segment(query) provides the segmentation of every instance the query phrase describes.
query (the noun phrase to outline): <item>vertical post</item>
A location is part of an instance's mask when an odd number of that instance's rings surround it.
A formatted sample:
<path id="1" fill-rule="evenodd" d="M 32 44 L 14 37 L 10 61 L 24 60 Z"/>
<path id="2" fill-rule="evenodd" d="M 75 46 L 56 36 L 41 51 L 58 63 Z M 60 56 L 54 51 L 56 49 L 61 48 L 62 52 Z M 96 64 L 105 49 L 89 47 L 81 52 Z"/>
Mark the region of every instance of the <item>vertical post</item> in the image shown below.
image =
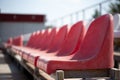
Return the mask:
<path id="1" fill-rule="evenodd" d="M 103 4 L 99 3 L 99 7 L 100 15 L 102 15 L 102 5 Z"/>
<path id="2" fill-rule="evenodd" d="M 82 13 L 83 19 L 84 21 L 85 19 L 85 10 L 82 10 L 83 15 Z"/>
<path id="3" fill-rule="evenodd" d="M 38 80 L 40 79 L 36 77 L 38 77 L 38 72 L 39 72 L 37 67 L 35 67 L 33 75 L 34 75 L 33 78 L 34 76 L 34 80 Z M 35 75 L 36 75 L 36 76 L 35 77 Z"/>
<path id="4" fill-rule="evenodd" d="M 22 66 L 20 66 L 20 70 L 24 72 L 24 68 L 23 68 L 25 65 L 26 61 L 22 58 L 21 59 Z"/>
<path id="5" fill-rule="evenodd" d="M 63 19 L 64 20 L 63 16 L 61 19 L 61 25 L 65 24 L 64 23 Z"/>
<path id="6" fill-rule="evenodd" d="M 80 13 L 76 12 L 76 21 L 80 20 L 79 19 L 79 14 Z"/>
<path id="7" fill-rule="evenodd" d="M 120 69 L 112 68 L 110 72 L 110 76 L 112 80 L 120 80 Z"/>
<path id="8" fill-rule="evenodd" d="M 72 13 L 70 16 L 70 24 L 74 23 L 73 22 Z"/>
<path id="9" fill-rule="evenodd" d="M 53 21 L 55 28 L 57 25 L 57 20 L 55 20 Z"/>
<path id="10" fill-rule="evenodd" d="M 114 61 L 114 68 L 119 68 L 119 62 L 115 60 Z"/>
<path id="11" fill-rule="evenodd" d="M 57 70 L 56 75 L 56 80 L 64 80 L 64 71 L 62 70 Z"/>
<path id="12" fill-rule="evenodd" d="M 25 64 L 26 62 L 22 57 L 21 60 L 22 64 Z"/>
<path id="13" fill-rule="evenodd" d="M 120 61 L 118 61 L 118 69 L 120 69 Z"/>
<path id="14" fill-rule="evenodd" d="M 57 24 L 57 20 L 53 20 L 52 22 L 52 26 L 54 26 L 54 28 Z"/>
<path id="15" fill-rule="evenodd" d="M 37 75 L 38 77 L 39 70 L 36 66 L 34 70 L 34 75 Z"/>

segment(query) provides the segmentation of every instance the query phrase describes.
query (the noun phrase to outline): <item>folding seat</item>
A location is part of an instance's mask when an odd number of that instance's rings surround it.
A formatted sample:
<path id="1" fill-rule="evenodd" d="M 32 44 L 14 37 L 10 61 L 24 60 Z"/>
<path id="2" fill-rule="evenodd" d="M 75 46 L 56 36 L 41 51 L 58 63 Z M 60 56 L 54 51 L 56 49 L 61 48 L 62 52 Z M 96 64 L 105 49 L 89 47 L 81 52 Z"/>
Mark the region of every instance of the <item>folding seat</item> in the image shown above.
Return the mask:
<path id="1" fill-rule="evenodd" d="M 23 36 L 22 35 L 18 37 L 17 40 L 17 44 L 16 48 L 18 55 L 19 53 L 19 47 L 23 47 Z"/>
<path id="2" fill-rule="evenodd" d="M 15 38 L 13 38 L 13 45 L 17 44 L 16 43 Z"/>
<path id="3" fill-rule="evenodd" d="M 39 54 L 45 54 L 45 52 L 50 51 L 54 52 L 58 50 L 61 48 L 61 46 L 66 36 L 67 35 L 68 27 L 67 25 L 65 25 L 58 30 L 57 30 L 58 32 L 56 32 L 56 29 L 53 29 L 53 30 L 51 34 L 54 36 L 50 36 L 51 37 L 51 40 L 49 38 L 50 41 L 49 44 L 47 45 L 47 49 L 43 51 L 37 50 L 37 51 L 31 51 L 31 52 L 30 51 L 28 56 L 30 57 L 27 59 L 30 63 L 34 64 L 34 61 L 36 61 L 38 57 Z M 54 50 L 53 47 L 55 47 Z M 56 32 L 56 33 L 55 32 Z M 30 61 L 29 60 L 30 60 Z"/>
<path id="4" fill-rule="evenodd" d="M 87 70 L 104 69 L 108 69 L 113 68 L 114 63 L 113 56 L 113 20 L 112 15 L 108 14 L 106 14 L 94 20 L 91 24 L 89 28 L 81 45 L 81 46 L 78 51 L 75 52 L 73 56 L 57 57 L 48 57 L 46 56 L 38 58 L 36 66 L 42 70 L 49 74 L 53 73 L 57 70 L 63 70 L 68 71 L 77 70 Z"/>
<path id="5" fill-rule="evenodd" d="M 36 41 L 36 36 L 38 36 L 39 32 L 38 30 L 37 32 L 33 32 L 30 37 L 28 43 L 27 42 L 26 46 L 16 46 L 16 48 L 18 52 L 18 53 L 21 57 L 22 55 L 26 50 L 31 50 L 29 49 L 34 48 L 34 44 L 33 46 L 34 42 L 35 39 Z"/>
<path id="6" fill-rule="evenodd" d="M 35 48 L 35 46 L 36 42 L 35 44 L 36 40 L 40 37 L 38 36 L 41 36 L 41 32 L 40 31 L 34 32 L 33 32 L 29 38 L 29 39 L 26 45 L 20 48 L 23 49 L 24 52 L 24 49 Z"/>
<path id="7" fill-rule="evenodd" d="M 13 37 L 13 42 L 11 48 L 12 51 L 16 53 L 20 52 L 19 51 L 19 47 L 23 46 L 23 36 L 22 35 L 14 38 Z"/>
<path id="8" fill-rule="evenodd" d="M 34 32 L 33 36 L 31 40 L 31 42 L 29 46 L 31 48 L 35 48 L 35 45 L 33 44 L 35 44 L 39 34 L 39 30 L 38 32 Z"/>
<path id="9" fill-rule="evenodd" d="M 7 42 L 8 44 L 12 44 L 12 38 L 9 38 Z"/>
<path id="10" fill-rule="evenodd" d="M 26 46 L 18 46 L 14 47 L 18 50 L 18 53 L 21 57 L 22 55 L 22 51 L 27 48 L 30 48 L 31 45 L 30 45 L 33 38 L 35 34 L 35 33 L 36 32 L 32 33 L 30 37 L 28 42 L 27 42 Z"/>
<path id="11" fill-rule="evenodd" d="M 52 28 L 54 29 L 48 29 L 51 30 L 49 34 L 45 36 L 47 37 L 45 38 L 43 43 L 46 43 L 44 44 L 40 47 L 40 48 L 40 50 L 37 50 L 33 50 L 29 51 L 27 56 L 31 55 L 30 57 L 34 58 L 32 56 L 33 55 L 35 54 L 33 53 L 40 52 L 41 49 L 41 51 L 43 51 L 44 52 L 50 48 L 48 47 L 53 45 L 50 45 L 52 41 L 56 34 L 56 28 Z M 27 60 L 29 61 L 28 58 Z M 41 45 L 41 44 L 40 43 L 40 45 Z M 39 46 L 39 45 L 38 44 L 38 46 Z M 39 49 L 39 48 L 38 48 L 38 49 Z"/>
<path id="12" fill-rule="evenodd" d="M 31 44 L 33 40 L 33 38 L 35 34 L 35 32 L 33 32 L 30 37 L 26 45 L 26 47 L 29 47 Z"/>
<path id="13" fill-rule="evenodd" d="M 47 52 L 49 53 L 44 52 L 40 52 L 34 53 L 33 51 L 33 54 L 31 53 L 28 58 L 28 61 L 36 66 L 36 61 L 39 56 L 41 57 L 42 56 L 65 56 L 73 54 L 71 53 L 75 51 L 74 50 L 78 49 L 78 44 L 77 46 L 78 42 L 80 45 L 82 41 L 84 36 L 85 31 L 84 26 L 84 22 L 82 21 L 80 21 L 78 22 L 71 27 L 68 33 L 68 34 L 62 44 L 59 50 L 55 52 Z M 62 37 L 58 36 L 56 36 L 60 38 L 59 39 Z"/>
<path id="14" fill-rule="evenodd" d="M 36 50 L 37 48 L 37 46 L 41 39 L 42 39 L 41 35 L 42 37 L 42 31 L 37 31 L 36 40 L 34 40 L 33 45 Z"/>
<path id="15" fill-rule="evenodd" d="M 9 38 L 6 43 L 3 44 L 4 47 L 7 48 L 12 46 L 12 42 L 13 42 L 12 38 Z"/>
<path id="16" fill-rule="evenodd" d="M 47 43 L 45 41 L 47 40 L 45 40 L 47 35 L 51 33 L 49 32 L 52 30 L 48 29 L 44 30 L 46 31 L 42 31 L 44 32 L 42 36 L 42 38 L 40 42 L 35 42 L 38 43 L 35 47 L 33 50 L 33 48 L 29 48 L 22 50 L 22 58 L 26 60 L 28 60 L 28 56 L 30 52 L 38 50 L 44 45 Z M 33 40 L 33 42 L 34 42 L 34 41 Z"/>
<path id="17" fill-rule="evenodd" d="M 51 29 L 46 29 L 44 32 L 44 33 L 42 37 L 41 41 L 37 42 L 39 44 L 36 45 L 37 49 L 39 49 L 43 46 L 46 45 L 46 40 L 47 36 L 51 33 Z"/>
<path id="18" fill-rule="evenodd" d="M 32 53 L 32 52 L 37 52 L 41 50 L 47 50 L 49 48 L 48 45 L 50 45 L 50 43 L 52 42 L 54 36 L 56 35 L 56 28 L 53 28 L 53 29 L 48 29 L 48 33 L 42 39 L 41 41 L 38 40 L 36 43 L 38 43 L 36 44 L 36 49 L 32 49 L 32 50 L 26 51 L 26 53 Z M 38 44 L 39 43 L 39 44 Z"/>
<path id="19" fill-rule="evenodd" d="M 26 45 L 27 46 L 18 46 L 16 47 L 18 50 L 19 55 L 22 56 L 28 49 L 28 51 L 34 48 L 35 48 L 35 44 L 34 41 L 35 43 L 38 37 L 37 36 L 41 35 L 41 32 L 39 31 L 36 32 L 33 32 L 30 37 Z"/>
<path id="20" fill-rule="evenodd" d="M 41 49 L 41 48 L 46 48 L 46 49 L 48 48 L 49 49 L 49 45 L 52 46 L 50 44 L 52 42 L 52 40 L 56 33 L 56 28 L 53 28 L 52 32 L 51 32 L 51 29 L 49 29 L 49 34 L 48 34 L 48 30 L 45 31 L 45 30 L 42 30 L 42 32 L 41 32 L 41 37 L 39 36 L 40 38 L 38 39 L 38 41 L 36 41 L 36 50 L 35 49 L 32 49 L 32 50 L 28 50 L 29 49 L 25 50 L 25 52 L 22 53 L 28 53 L 29 54 L 30 52 L 36 52 L 36 51 L 39 51 L 39 49 Z M 65 28 L 63 28 L 65 30 Z M 63 34 L 65 33 L 63 32 Z M 50 40 L 48 41 L 48 39 Z M 67 28 L 66 28 L 67 29 Z M 60 33 L 61 34 L 61 33 Z M 59 35 L 58 35 L 59 36 Z M 43 44 L 44 43 L 44 44 Z"/>
<path id="21" fill-rule="evenodd" d="M 13 39 L 13 45 L 16 46 L 23 46 L 23 36 L 22 35 L 14 38 Z"/>
<path id="22" fill-rule="evenodd" d="M 75 52 L 78 47 L 77 43 L 78 44 L 79 43 L 80 45 L 84 37 L 85 31 L 85 23 L 82 21 L 80 21 L 78 22 L 73 25 L 72 26 L 70 30 L 63 43 L 60 50 L 56 53 L 53 55 L 58 56 L 66 56 L 72 54 L 72 51 L 73 53 L 75 49 Z"/>
<path id="23" fill-rule="evenodd" d="M 41 31 L 36 31 L 33 38 L 32 37 L 32 41 L 30 45 L 30 48 L 35 48 L 36 44 L 35 46 L 37 40 L 38 40 L 40 32 Z"/>
<path id="24" fill-rule="evenodd" d="M 33 46 L 34 46 L 33 50 L 31 47 L 28 51 L 28 49 L 25 50 L 26 53 L 31 53 L 29 52 L 35 51 L 47 49 L 48 46 L 51 42 L 53 37 L 55 36 L 56 32 L 56 28 L 52 28 L 54 29 L 50 29 L 46 30 L 45 34 L 44 34 L 42 38 L 41 35 L 37 35 L 36 38 L 37 36 L 37 40 L 34 40 Z M 27 51 L 26 52 L 26 50 L 27 50 Z"/>
<path id="25" fill-rule="evenodd" d="M 40 50 L 45 50 L 49 48 L 48 46 L 49 46 L 56 34 L 56 28 L 50 29 L 51 31 L 50 32 L 46 37 L 44 41 L 45 44 L 41 46 L 43 47 L 40 48 Z"/>
<path id="26" fill-rule="evenodd" d="M 46 51 L 47 53 L 54 52 L 55 52 L 61 48 L 61 46 L 63 43 L 69 30 L 68 29 L 68 25 L 65 25 L 60 28 L 58 28 L 55 36 L 50 44 L 49 46 L 48 44 L 48 50 Z"/>
<path id="27" fill-rule="evenodd" d="M 19 46 L 23 46 L 23 36 L 22 35 L 18 37 L 17 40 L 17 45 Z"/>

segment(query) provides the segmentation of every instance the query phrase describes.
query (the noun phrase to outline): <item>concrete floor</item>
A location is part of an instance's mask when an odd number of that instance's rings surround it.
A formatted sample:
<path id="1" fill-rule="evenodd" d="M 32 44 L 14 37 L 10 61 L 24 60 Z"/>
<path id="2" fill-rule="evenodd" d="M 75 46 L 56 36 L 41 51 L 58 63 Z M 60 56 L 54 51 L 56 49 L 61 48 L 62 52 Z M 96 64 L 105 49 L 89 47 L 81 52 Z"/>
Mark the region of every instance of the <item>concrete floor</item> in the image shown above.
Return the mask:
<path id="1" fill-rule="evenodd" d="M 10 58 L 7 58 L 9 57 L 1 52 L 3 51 L 0 51 L 0 80 L 28 80 L 26 76 L 14 65 L 16 64 L 13 64 Z"/>

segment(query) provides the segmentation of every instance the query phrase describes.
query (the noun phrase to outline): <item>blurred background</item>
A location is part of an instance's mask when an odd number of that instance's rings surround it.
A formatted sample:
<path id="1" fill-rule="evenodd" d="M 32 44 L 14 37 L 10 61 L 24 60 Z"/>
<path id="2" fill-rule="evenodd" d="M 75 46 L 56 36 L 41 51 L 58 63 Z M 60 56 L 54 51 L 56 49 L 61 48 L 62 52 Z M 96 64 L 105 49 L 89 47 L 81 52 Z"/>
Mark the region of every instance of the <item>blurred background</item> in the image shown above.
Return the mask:
<path id="1" fill-rule="evenodd" d="M 0 41 L 2 42 L 6 41 L 9 37 L 14 37 L 19 35 L 23 35 L 25 40 L 26 41 L 27 41 L 31 33 L 35 31 L 45 29 L 47 28 L 60 27 L 65 24 L 67 24 L 71 25 L 78 21 L 83 20 L 88 24 L 97 17 L 104 14 L 109 13 L 113 14 L 120 13 L 120 0 L 0 0 Z M 86 27 L 87 29 L 87 26 Z"/>

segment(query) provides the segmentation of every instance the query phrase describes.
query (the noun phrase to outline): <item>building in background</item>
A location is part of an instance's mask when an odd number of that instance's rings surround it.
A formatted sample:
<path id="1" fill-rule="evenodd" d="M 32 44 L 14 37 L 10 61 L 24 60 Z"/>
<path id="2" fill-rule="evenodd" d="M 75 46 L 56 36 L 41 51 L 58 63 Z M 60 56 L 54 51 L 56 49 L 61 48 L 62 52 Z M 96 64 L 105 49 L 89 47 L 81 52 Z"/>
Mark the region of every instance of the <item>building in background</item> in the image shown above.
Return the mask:
<path id="1" fill-rule="evenodd" d="M 32 14 L 14 14 L 4 13 L 0 13 L 0 41 L 4 42 L 5 41 L 10 37 L 14 37 L 20 35 L 22 35 L 34 32 L 35 31 L 40 30 L 45 28 L 45 23 L 44 25 L 45 21 L 45 15 L 41 15 L 35 14 L 36 15 Z"/>

